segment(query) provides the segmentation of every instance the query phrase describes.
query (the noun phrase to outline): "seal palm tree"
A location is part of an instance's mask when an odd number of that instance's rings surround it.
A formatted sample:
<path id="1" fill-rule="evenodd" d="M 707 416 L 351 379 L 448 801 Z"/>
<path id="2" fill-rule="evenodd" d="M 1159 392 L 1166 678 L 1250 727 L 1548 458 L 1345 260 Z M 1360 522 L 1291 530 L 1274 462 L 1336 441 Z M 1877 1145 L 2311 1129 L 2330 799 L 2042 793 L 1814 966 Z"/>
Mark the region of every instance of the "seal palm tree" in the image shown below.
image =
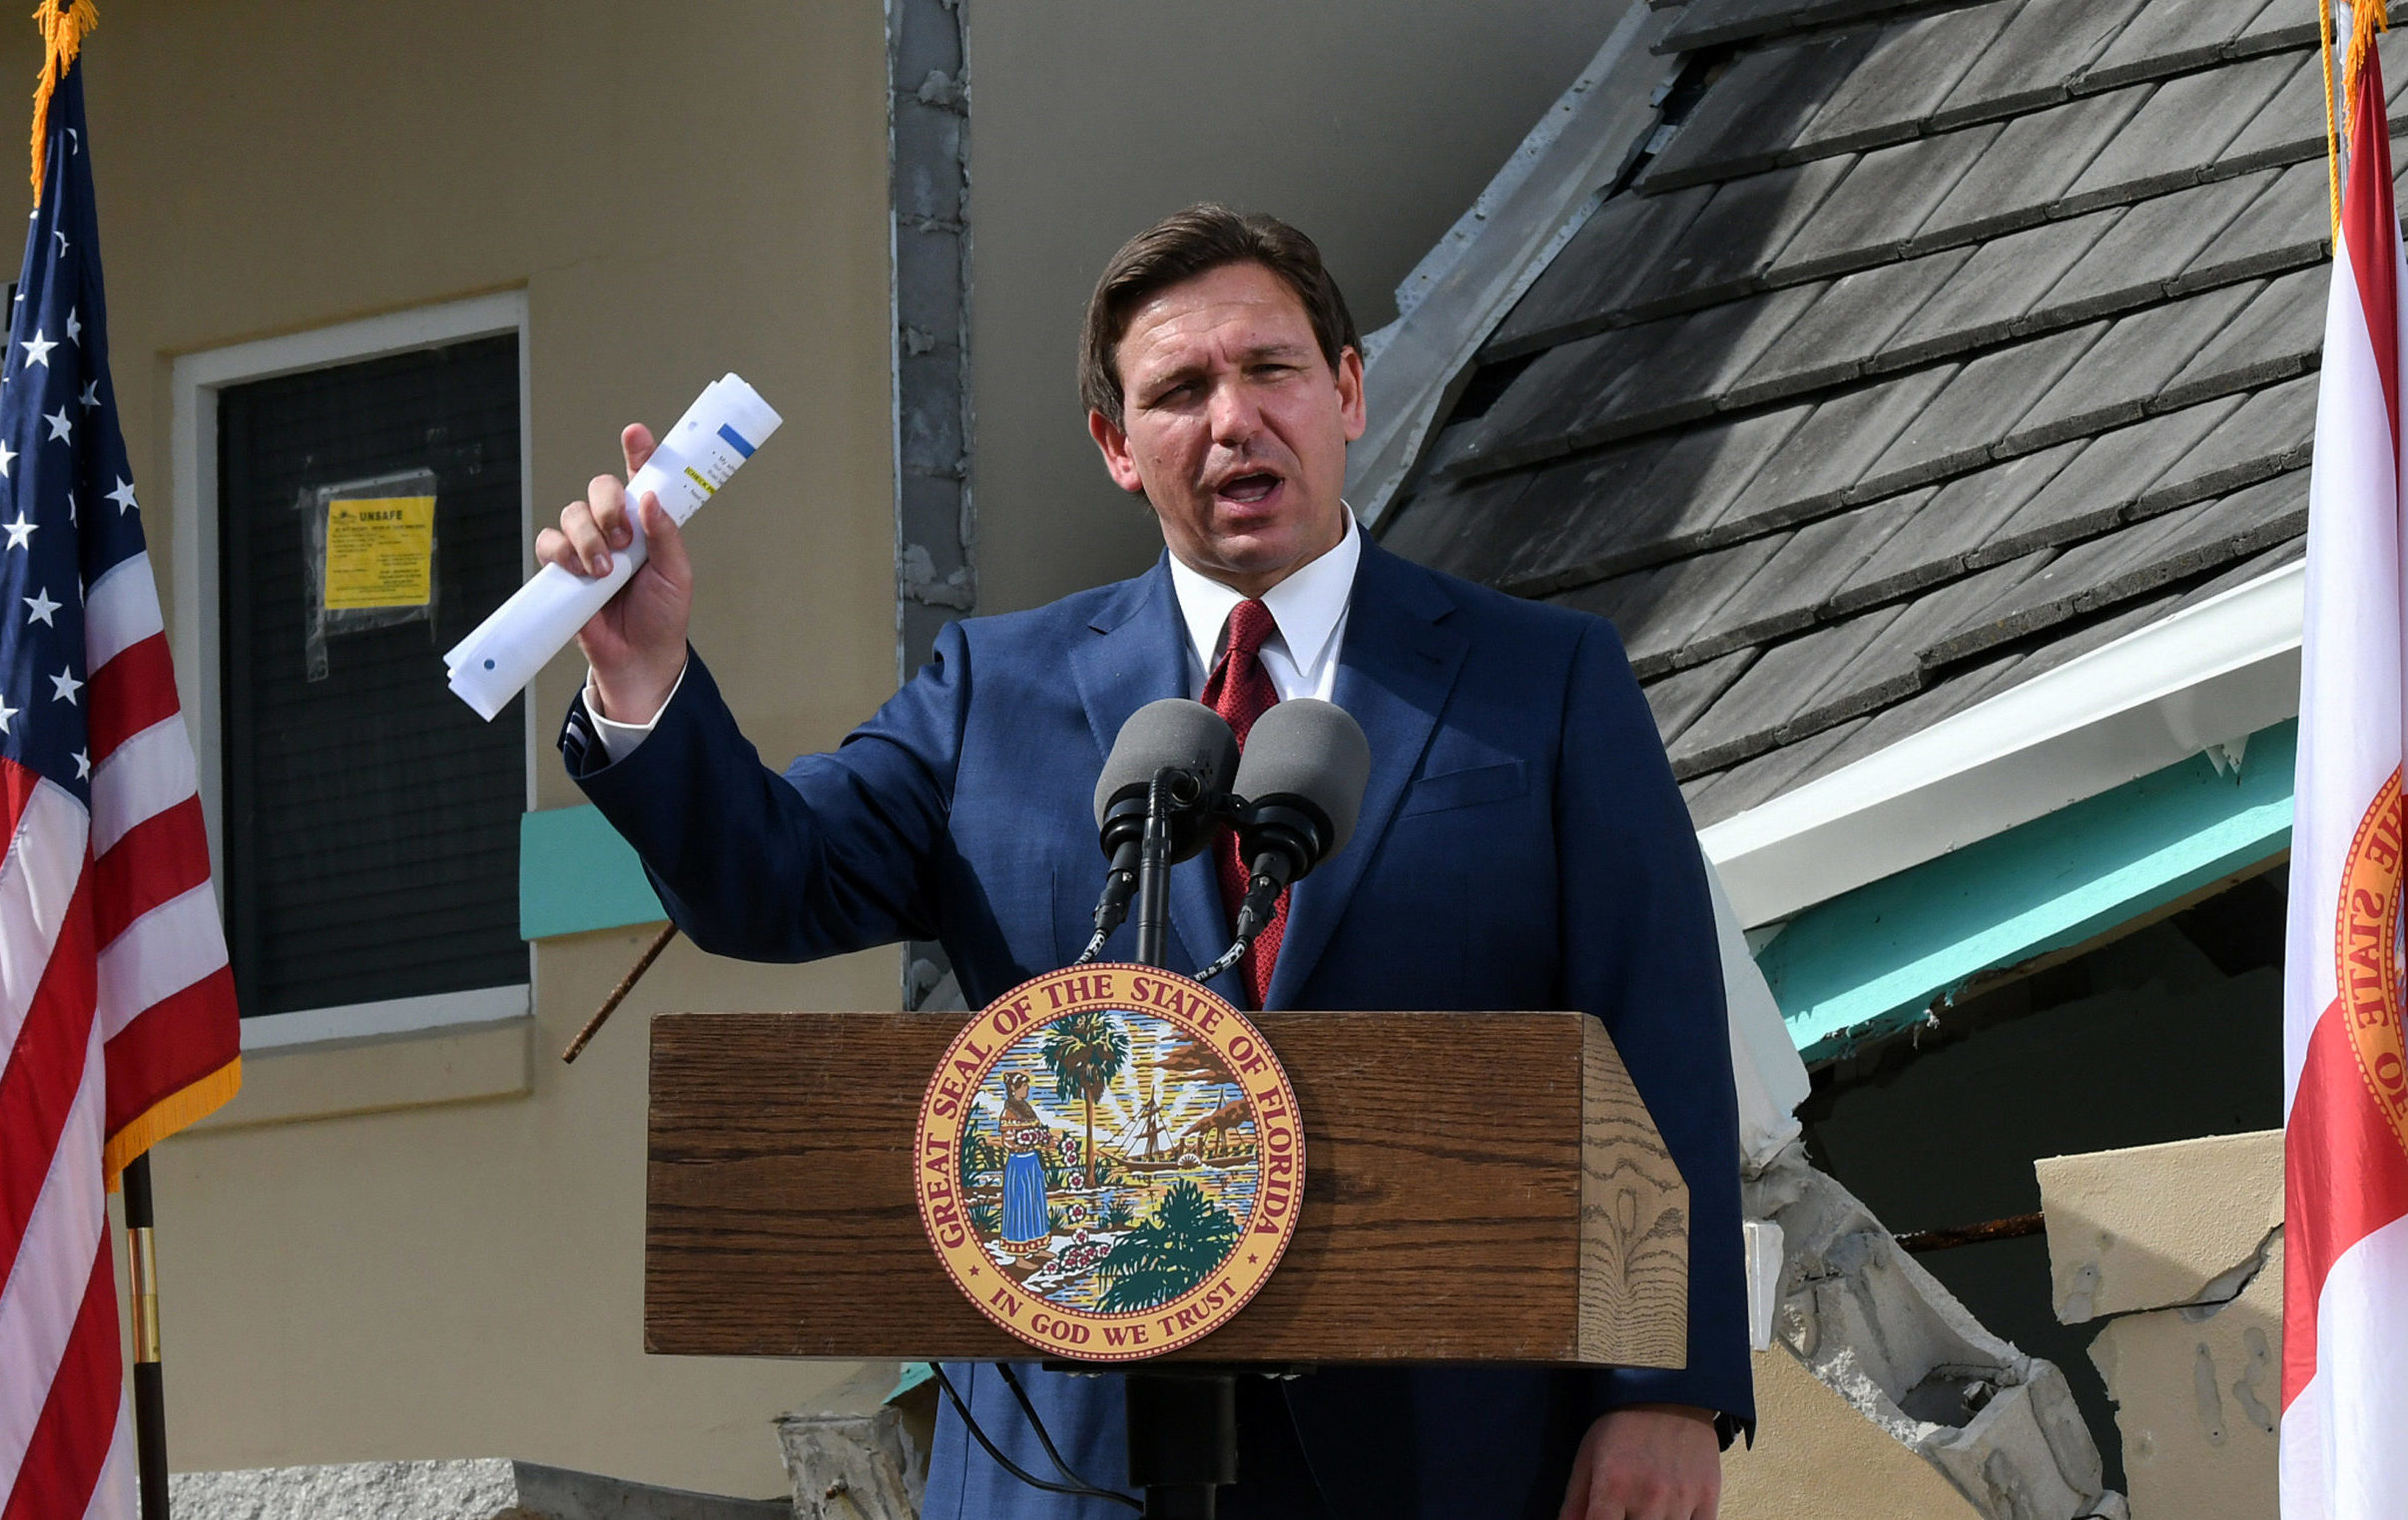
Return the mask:
<path id="1" fill-rule="evenodd" d="M 1048 1028 L 1041 1054 L 1055 1081 L 1058 1100 L 1078 1099 L 1084 1104 L 1085 1140 L 1081 1158 L 1087 1181 L 1091 1186 L 1099 1175 L 1094 1142 L 1094 1106 L 1127 1063 L 1131 1046 L 1125 1025 L 1106 1010 L 1092 1010 L 1063 1017 Z"/>

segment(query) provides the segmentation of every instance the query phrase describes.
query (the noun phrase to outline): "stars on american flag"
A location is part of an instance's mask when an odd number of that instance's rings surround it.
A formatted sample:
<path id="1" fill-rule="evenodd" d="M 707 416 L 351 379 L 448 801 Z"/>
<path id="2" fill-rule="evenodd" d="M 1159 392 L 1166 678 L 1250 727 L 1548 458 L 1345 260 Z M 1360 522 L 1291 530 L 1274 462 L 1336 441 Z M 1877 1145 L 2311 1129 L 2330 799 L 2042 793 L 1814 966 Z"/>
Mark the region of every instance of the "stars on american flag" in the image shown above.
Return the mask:
<path id="1" fill-rule="evenodd" d="M 122 594 L 107 614 L 88 604 L 88 595 L 116 566 L 143 553 L 140 520 L 107 375 L 97 364 L 103 329 L 87 260 L 95 244 L 79 206 L 37 220 L 31 259 L 19 288 L 4 348 L 6 388 L 0 395 L 0 699 L 14 725 L 0 730 L 0 762 L 22 765 L 83 794 L 110 751 L 89 728 L 88 711 L 114 678 L 88 665 L 87 640 L 97 617 L 124 617 Z M 38 257 L 45 247 L 64 256 Z M 134 570 L 148 582 L 147 565 Z"/>
<path id="2" fill-rule="evenodd" d="M 0 695 L 0 736 L 12 733 L 10 721 L 22 711 L 8 705 L 5 695 Z"/>

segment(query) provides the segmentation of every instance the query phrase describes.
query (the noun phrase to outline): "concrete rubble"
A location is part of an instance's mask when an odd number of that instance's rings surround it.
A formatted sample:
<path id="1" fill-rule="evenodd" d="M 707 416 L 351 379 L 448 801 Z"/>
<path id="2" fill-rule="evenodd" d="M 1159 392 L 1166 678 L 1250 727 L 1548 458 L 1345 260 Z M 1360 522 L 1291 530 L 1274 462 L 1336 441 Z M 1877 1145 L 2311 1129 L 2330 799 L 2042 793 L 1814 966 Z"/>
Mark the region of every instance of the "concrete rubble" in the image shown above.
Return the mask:
<path id="1" fill-rule="evenodd" d="M 1874 1512 L 1890 1520 L 2056 1520 L 2122 1515 L 2120 1497 L 2104 1491 L 2099 1455 L 2060 1369 L 1992 1335 L 1896 1243 L 1886 1228 L 1844 1188 L 1806 1162 L 1794 1109 L 1809 1093 L 1809 1078 L 1716 873 L 1709 871 L 1730 1021 L 1740 1122 L 1760 1438 L 1725 1455 L 1724 1520 L 1848 1520 Z"/>
<path id="2" fill-rule="evenodd" d="M 1778 1392 L 1796 1380 L 1778 1362 L 1784 1351 L 1863 1421 L 1852 1425 L 1791 1388 L 1788 1401 L 1823 1432 L 1807 1464 L 1831 1468 L 1851 1509 L 1878 1497 L 1888 1513 L 1972 1514 L 1985 1520 L 2076 1520 L 2085 1516 L 2122 1516 L 2121 1496 L 2104 1491 L 2100 1457 L 2063 1374 L 2050 1362 L 2024 1354 L 1980 1325 L 1846 1189 L 1808 1165 L 1795 1147 L 1749 1182 L 1747 1213 L 1780 1226 L 1786 1248 L 1773 1326 L 1778 1345 L 1758 1358 L 1760 1381 Z M 1911 1510 L 1867 1486 L 1876 1471 L 1900 1465 L 1883 1449 L 1892 1442 L 1939 1473 L 1965 1508 L 1953 1509 L 1927 1484 Z M 1725 1504 L 1734 1520 L 1754 1513 L 1798 1515 L 1797 1495 L 1813 1491 L 1808 1473 L 1798 1463 L 1778 1475 L 1778 1505 L 1749 1509 Z M 1733 1462 L 1735 1498 L 1763 1486 L 1768 1501 L 1776 1488 L 1747 1473 L 1748 1459 Z"/>
<path id="3" fill-rule="evenodd" d="M 173 1474 L 169 1486 L 171 1512 L 180 1520 L 785 1520 L 794 1513 L 786 1500 L 751 1500 L 695 1493 L 503 1458 L 381 1462 Z"/>
<path id="4" fill-rule="evenodd" d="M 2279 1130 L 2043 1160 L 2036 1167 L 2042 1185 L 2058 1316 L 2067 1323 L 2105 1322 L 2090 1351 L 2116 1405 L 2133 1520 L 2269 1520 L 2276 1514 L 2282 1277 L 2282 1150 Z"/>
<path id="5" fill-rule="evenodd" d="M 800 1520 L 917 1520 L 923 1495 L 934 1422 L 934 1384 L 924 1380 L 907 1389 L 899 1387 L 899 1364 L 875 1361 L 831 1392 L 822 1410 L 784 1414 L 775 1423 L 793 1492 L 793 1514 Z"/>

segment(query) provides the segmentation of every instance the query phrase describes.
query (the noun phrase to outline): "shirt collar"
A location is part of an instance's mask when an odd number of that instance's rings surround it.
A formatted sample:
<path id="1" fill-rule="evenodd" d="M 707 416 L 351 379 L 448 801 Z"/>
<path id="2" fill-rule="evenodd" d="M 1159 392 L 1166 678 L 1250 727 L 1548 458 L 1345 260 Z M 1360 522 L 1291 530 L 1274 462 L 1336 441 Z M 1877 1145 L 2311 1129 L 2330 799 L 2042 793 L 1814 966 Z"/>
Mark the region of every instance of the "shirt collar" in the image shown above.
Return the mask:
<path id="1" fill-rule="evenodd" d="M 1349 507 L 1341 543 L 1288 576 L 1261 597 L 1275 622 L 1290 659 L 1301 673 L 1316 670 L 1326 656 L 1332 639 L 1347 610 L 1361 554 L 1360 531 Z M 1207 674 L 1216 665 L 1229 615 L 1246 597 L 1240 592 L 1189 567 L 1174 554 L 1168 557 L 1171 575 L 1191 650 Z"/>

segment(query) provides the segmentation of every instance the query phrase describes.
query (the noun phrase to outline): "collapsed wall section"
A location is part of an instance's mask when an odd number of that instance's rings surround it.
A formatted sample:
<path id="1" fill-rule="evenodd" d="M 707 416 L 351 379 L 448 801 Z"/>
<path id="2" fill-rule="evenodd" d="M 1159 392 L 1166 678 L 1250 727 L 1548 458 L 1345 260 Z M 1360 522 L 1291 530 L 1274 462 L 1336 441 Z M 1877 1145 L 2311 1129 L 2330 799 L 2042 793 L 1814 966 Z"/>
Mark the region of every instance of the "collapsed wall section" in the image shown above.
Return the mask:
<path id="1" fill-rule="evenodd" d="M 1748 1214 L 1779 1226 L 1785 1250 L 1774 1315 L 1775 1353 L 1785 1351 L 1879 1432 L 1913 1452 L 1941 1474 L 1976 1514 L 1996 1520 L 2063 1520 L 2122 1513 L 2120 1499 L 2105 1490 L 2099 1454 L 2061 1370 L 1988 1332 L 1840 1184 L 1809 1166 L 1795 1147 L 1748 1185 Z"/>

